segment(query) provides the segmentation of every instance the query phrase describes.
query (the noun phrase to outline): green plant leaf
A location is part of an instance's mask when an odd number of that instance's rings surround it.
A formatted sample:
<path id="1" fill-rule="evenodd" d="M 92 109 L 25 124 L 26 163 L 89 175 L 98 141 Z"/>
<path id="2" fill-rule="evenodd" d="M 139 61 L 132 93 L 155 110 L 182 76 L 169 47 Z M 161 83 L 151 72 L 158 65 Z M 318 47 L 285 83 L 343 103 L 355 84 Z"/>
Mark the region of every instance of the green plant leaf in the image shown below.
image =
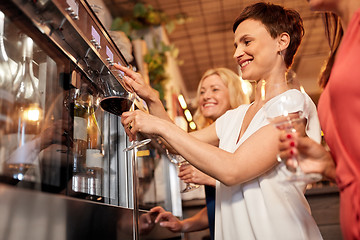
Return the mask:
<path id="1" fill-rule="evenodd" d="M 134 17 L 137 18 L 142 17 L 140 18 L 145 18 L 147 13 L 147 9 L 145 5 L 141 3 L 136 3 L 138 4 L 135 4 L 133 11 Z"/>

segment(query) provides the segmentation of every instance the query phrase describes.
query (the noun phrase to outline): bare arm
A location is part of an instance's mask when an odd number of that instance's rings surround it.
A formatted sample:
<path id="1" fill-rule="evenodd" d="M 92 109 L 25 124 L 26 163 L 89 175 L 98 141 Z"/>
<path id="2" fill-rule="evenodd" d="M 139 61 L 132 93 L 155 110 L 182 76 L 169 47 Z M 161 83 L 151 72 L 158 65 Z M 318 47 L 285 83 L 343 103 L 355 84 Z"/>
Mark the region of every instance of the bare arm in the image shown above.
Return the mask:
<path id="1" fill-rule="evenodd" d="M 131 136 L 137 132 L 143 132 L 151 134 L 156 134 L 162 137 L 180 154 L 193 165 L 205 173 L 227 185 L 233 185 L 249 181 L 264 173 L 272 168 L 277 164 L 276 157 L 278 149 L 278 142 L 273 140 L 279 138 L 279 131 L 272 126 L 268 125 L 260 129 L 256 132 L 243 143 L 240 146 L 234 153 L 230 153 L 207 143 L 214 141 L 213 136 L 217 136 L 214 124 L 206 130 L 211 137 L 207 138 L 203 137 L 204 142 L 197 139 L 179 128 L 173 124 L 140 111 L 122 113 L 122 123 L 126 125 L 132 122 L 133 127 L 130 131 Z"/>
<path id="2" fill-rule="evenodd" d="M 183 227 L 183 231 L 186 232 L 190 232 L 203 230 L 208 228 L 209 226 L 207 211 L 207 207 L 205 207 L 202 209 L 197 213 L 193 216 L 187 219 L 185 219 L 182 221 Z"/>

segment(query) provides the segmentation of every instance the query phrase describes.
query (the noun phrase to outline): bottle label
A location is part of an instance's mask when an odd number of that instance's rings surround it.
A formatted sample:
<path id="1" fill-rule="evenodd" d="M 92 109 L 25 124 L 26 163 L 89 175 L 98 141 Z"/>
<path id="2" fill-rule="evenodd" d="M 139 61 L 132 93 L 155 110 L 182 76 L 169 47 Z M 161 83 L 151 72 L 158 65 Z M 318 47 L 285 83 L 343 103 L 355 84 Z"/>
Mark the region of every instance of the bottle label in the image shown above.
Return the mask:
<path id="1" fill-rule="evenodd" d="M 83 118 L 74 116 L 74 140 L 77 139 L 87 141 L 87 120 Z"/>
<path id="2" fill-rule="evenodd" d="M 97 149 L 87 149 L 86 152 L 86 166 L 89 167 L 102 168 L 103 155 L 99 152 L 101 151 Z"/>

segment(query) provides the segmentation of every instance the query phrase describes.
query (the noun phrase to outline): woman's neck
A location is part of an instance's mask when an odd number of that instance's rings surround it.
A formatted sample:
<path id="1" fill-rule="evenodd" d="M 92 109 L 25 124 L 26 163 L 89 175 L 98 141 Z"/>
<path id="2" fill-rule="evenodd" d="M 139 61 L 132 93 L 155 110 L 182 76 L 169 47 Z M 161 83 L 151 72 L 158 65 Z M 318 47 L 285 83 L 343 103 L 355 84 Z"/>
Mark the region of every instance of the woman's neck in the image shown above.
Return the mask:
<path id="1" fill-rule="evenodd" d="M 282 91 L 286 91 L 287 87 L 286 79 L 285 77 L 285 73 L 283 74 L 277 75 L 277 77 L 273 78 L 264 79 L 264 80 L 257 81 L 255 87 L 254 86 L 255 92 L 255 96 L 254 103 L 256 103 L 263 104 L 269 99 L 273 97 L 278 94 L 279 89 Z"/>

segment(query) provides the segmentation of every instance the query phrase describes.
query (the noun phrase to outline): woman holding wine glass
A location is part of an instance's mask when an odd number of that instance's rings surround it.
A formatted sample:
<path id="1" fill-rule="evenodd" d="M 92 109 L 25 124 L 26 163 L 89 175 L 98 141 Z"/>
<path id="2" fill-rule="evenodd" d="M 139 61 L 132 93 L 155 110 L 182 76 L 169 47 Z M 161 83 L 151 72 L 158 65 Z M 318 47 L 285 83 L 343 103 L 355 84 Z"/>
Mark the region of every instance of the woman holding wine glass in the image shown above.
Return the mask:
<path id="1" fill-rule="evenodd" d="M 215 121 L 228 110 L 234 109 L 240 105 L 249 103 L 249 98 L 243 93 L 241 82 L 238 75 L 229 69 L 223 68 L 214 68 L 206 71 L 201 78 L 197 91 L 197 98 L 198 106 L 193 118 L 199 129 L 205 128 Z M 196 214 L 188 219 L 180 220 L 159 206 L 150 210 L 153 212 L 158 212 L 159 214 L 156 221 L 162 221 L 161 226 L 165 227 L 174 232 L 189 232 L 198 231 L 209 227 L 211 239 L 214 239 L 215 211 L 215 179 L 198 170 L 189 164 L 181 166 L 179 176 L 183 180 L 189 183 L 205 185 L 206 203 L 207 206 L 201 210 Z M 115 66 L 128 74 L 131 78 L 124 78 L 128 85 L 132 85 L 141 98 L 145 99 L 149 107 L 149 111 L 154 115 L 160 113 L 164 113 L 164 109 L 161 103 L 149 86 L 145 84 L 141 76 L 127 68 L 119 66 Z M 168 119 L 167 113 L 165 118 Z"/>
<path id="2" fill-rule="evenodd" d="M 305 185 L 287 181 L 279 181 L 288 174 L 285 164 L 277 162 L 278 142 L 273 140 L 279 137 L 280 131 L 270 124 L 264 112 L 263 105 L 271 99 L 261 97 L 261 84 L 263 80 L 269 85 L 276 83 L 286 83 L 285 75 L 292 63 L 295 54 L 300 44 L 303 34 L 302 20 L 297 12 L 273 4 L 260 2 L 249 6 L 245 8 L 233 25 L 235 50 L 234 57 L 241 69 L 243 79 L 251 80 L 257 83 L 254 102 L 242 105 L 235 109 L 227 112 L 209 126 L 190 135 L 169 122 L 149 114 L 139 111 L 122 113 L 122 125 L 132 124 L 132 129 L 126 129 L 127 134 L 131 138 L 138 132 L 158 135 L 165 139 L 173 148 L 193 165 L 217 180 L 216 186 L 215 239 L 322 239 L 320 232 L 310 212 L 308 204 L 303 193 Z M 268 92 L 267 96 L 271 96 L 271 88 L 267 88 Z M 283 93 L 288 90 L 284 84 Z M 274 93 L 272 97 L 276 97 L 278 93 Z"/>
<path id="3" fill-rule="evenodd" d="M 360 239 L 360 184 L 359 180 L 360 172 L 360 151 L 358 141 L 360 122 L 360 80 L 359 58 L 360 50 L 360 0 L 308 0 L 311 9 L 317 11 L 324 11 L 326 33 L 329 41 L 331 53 L 319 80 L 320 86 L 324 89 L 319 100 L 318 107 L 319 117 L 324 134 L 324 138 L 329 148 L 323 146 L 306 137 L 302 137 L 295 134 L 281 134 L 280 139 L 280 158 L 288 159 L 287 164 L 291 167 L 295 166 L 292 158 L 302 154 L 302 159 L 299 163 L 304 172 L 311 173 L 320 173 L 326 178 L 337 183 L 340 194 L 340 223 L 344 239 Z"/>

